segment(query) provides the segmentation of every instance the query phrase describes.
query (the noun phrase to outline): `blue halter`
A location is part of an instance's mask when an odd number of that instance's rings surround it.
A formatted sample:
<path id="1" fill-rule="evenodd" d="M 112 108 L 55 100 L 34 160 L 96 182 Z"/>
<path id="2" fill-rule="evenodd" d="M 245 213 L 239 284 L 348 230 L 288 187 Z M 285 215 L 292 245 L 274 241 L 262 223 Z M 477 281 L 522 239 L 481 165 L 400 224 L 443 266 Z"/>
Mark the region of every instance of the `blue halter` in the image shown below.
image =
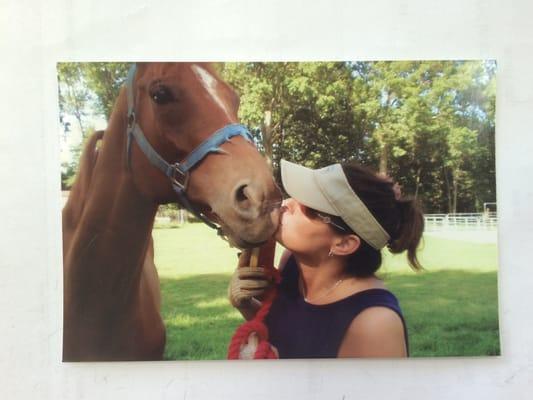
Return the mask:
<path id="1" fill-rule="evenodd" d="M 128 167 L 130 167 L 131 149 L 132 138 L 135 140 L 139 147 L 151 163 L 153 165 L 162 171 L 169 179 L 178 197 L 178 203 L 188 210 L 210 227 L 217 230 L 220 235 L 222 235 L 221 228 L 212 222 L 204 215 L 193 207 L 186 195 L 187 186 L 189 178 L 190 171 L 196 166 L 210 153 L 225 153 L 219 147 L 234 136 L 241 136 L 251 143 L 254 143 L 251 135 L 247 128 L 240 124 L 230 124 L 215 132 L 206 140 L 197 147 L 181 162 L 177 162 L 170 164 L 159 155 L 150 144 L 146 138 L 136 120 L 134 105 L 134 96 L 133 83 L 136 71 L 136 66 L 134 63 L 129 71 L 126 83 L 128 107 L 127 152 L 127 159 Z"/>

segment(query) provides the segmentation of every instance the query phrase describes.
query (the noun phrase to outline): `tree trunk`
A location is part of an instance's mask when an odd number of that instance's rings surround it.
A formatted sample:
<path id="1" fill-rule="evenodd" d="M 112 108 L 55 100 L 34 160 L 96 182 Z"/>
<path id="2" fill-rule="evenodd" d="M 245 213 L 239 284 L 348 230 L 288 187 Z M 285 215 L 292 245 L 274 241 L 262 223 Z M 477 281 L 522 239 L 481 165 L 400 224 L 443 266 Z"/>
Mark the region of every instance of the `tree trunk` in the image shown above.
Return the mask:
<path id="1" fill-rule="evenodd" d="M 388 146 L 385 142 L 381 144 L 380 155 L 379 168 L 379 172 L 383 174 L 387 174 L 388 166 Z"/>
<path id="2" fill-rule="evenodd" d="M 450 183 L 448 175 L 447 168 L 445 167 L 444 166 L 443 170 L 446 186 L 447 199 L 448 207 L 448 213 L 451 213 L 452 211 L 452 207 L 451 190 Z"/>
<path id="3" fill-rule="evenodd" d="M 418 168 L 415 179 L 416 184 L 415 188 L 415 192 L 414 197 L 416 200 L 418 195 L 419 190 L 421 175 L 422 167 Z"/>
<path id="4" fill-rule="evenodd" d="M 281 126 L 280 124 L 280 131 L 279 150 L 278 155 L 276 160 L 276 165 L 280 166 L 279 165 L 280 163 L 280 160 L 284 158 L 284 149 L 285 133 L 285 129 L 282 124 Z"/>
<path id="5" fill-rule="evenodd" d="M 452 213 L 456 213 L 457 211 L 457 202 L 458 190 L 458 186 L 457 177 L 454 176 L 453 183 L 453 190 L 452 209 Z"/>
<path id="6" fill-rule="evenodd" d="M 83 139 L 86 137 L 86 134 L 82 121 L 81 113 L 77 110 L 75 110 L 74 114 L 77 121 L 80 127 L 80 131 Z"/>
<path id="7" fill-rule="evenodd" d="M 270 110 L 265 111 L 264 119 L 262 125 L 263 140 L 263 144 L 265 152 L 265 156 L 270 167 L 272 167 L 273 153 L 273 139 L 272 116 L 272 111 Z"/>

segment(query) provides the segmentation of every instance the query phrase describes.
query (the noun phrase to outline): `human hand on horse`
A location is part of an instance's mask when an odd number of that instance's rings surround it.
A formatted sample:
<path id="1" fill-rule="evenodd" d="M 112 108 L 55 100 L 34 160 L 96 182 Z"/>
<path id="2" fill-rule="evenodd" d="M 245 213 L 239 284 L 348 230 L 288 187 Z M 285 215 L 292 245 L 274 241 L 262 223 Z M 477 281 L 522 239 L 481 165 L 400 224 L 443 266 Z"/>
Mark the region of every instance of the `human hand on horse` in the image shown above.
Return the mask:
<path id="1" fill-rule="evenodd" d="M 251 265 L 253 250 L 247 249 L 240 254 L 237 268 L 231 278 L 228 290 L 228 296 L 231 304 L 238 309 L 252 309 L 257 310 L 261 305 L 260 298 L 272 284 L 271 277 L 268 275 L 265 267 L 257 265 Z"/>

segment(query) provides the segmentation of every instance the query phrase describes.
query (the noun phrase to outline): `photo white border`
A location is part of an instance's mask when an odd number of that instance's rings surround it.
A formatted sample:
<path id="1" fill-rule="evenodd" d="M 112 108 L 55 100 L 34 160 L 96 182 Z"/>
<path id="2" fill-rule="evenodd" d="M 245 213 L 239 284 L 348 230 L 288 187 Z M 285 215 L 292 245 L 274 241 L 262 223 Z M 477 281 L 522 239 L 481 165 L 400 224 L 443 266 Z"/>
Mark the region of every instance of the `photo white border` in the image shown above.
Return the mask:
<path id="1" fill-rule="evenodd" d="M 533 124 L 533 4 L 527 0 L 485 1 L 372 0 L 367 2 L 342 0 L 282 0 L 253 2 L 244 0 L 196 1 L 160 0 L 154 8 L 144 1 L 76 0 L 25 1 L 3 0 L 0 21 L 0 40 L 3 57 L 0 78 L 2 93 L 0 149 L 0 218 L 0 315 L 2 323 L 0 349 L 0 399 L 104 399 L 108 398 L 147 399 L 357 399 L 376 398 L 417 399 L 529 399 L 533 380 L 533 277 L 528 244 L 533 241 L 533 190 L 531 186 L 533 140 L 530 131 Z M 62 291 L 59 148 L 55 64 L 59 61 L 205 60 L 210 61 L 481 59 L 497 59 L 497 181 L 500 257 L 499 284 L 502 357 L 389 360 L 340 360 L 227 362 L 220 361 L 137 363 L 61 363 Z"/>

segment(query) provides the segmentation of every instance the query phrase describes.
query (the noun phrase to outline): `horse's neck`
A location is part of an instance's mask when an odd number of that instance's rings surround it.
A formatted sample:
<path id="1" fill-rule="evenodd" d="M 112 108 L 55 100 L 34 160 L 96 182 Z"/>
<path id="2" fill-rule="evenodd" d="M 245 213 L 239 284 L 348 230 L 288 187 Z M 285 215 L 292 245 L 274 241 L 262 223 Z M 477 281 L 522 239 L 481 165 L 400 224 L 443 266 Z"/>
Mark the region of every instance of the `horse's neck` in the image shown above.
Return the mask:
<path id="1" fill-rule="evenodd" d="M 124 98 L 121 94 L 103 138 L 103 142 L 90 174 L 89 188 L 80 188 L 77 193 L 83 193 L 84 199 L 68 199 L 72 205 L 78 201 L 83 205 L 76 220 L 71 221 L 71 226 L 66 228 L 65 246 L 66 278 L 71 280 L 69 288 L 75 292 L 87 292 L 97 287 L 99 294 L 124 290 L 124 295 L 128 296 L 132 293 L 131 287 L 137 284 L 150 238 L 157 205 L 140 194 L 125 166 L 126 130 L 123 105 Z"/>
<path id="2" fill-rule="evenodd" d="M 124 104 L 124 93 L 121 93 L 109 122 L 109 126 L 104 135 L 102 145 L 97 158 L 91 178 L 90 187 L 86 204 L 86 213 L 91 225 L 108 230 L 115 230 L 128 231 L 143 228 L 149 233 L 151 229 L 157 206 L 153 201 L 143 196 L 134 184 L 132 174 L 128 171 L 126 157 L 126 108 Z"/>

